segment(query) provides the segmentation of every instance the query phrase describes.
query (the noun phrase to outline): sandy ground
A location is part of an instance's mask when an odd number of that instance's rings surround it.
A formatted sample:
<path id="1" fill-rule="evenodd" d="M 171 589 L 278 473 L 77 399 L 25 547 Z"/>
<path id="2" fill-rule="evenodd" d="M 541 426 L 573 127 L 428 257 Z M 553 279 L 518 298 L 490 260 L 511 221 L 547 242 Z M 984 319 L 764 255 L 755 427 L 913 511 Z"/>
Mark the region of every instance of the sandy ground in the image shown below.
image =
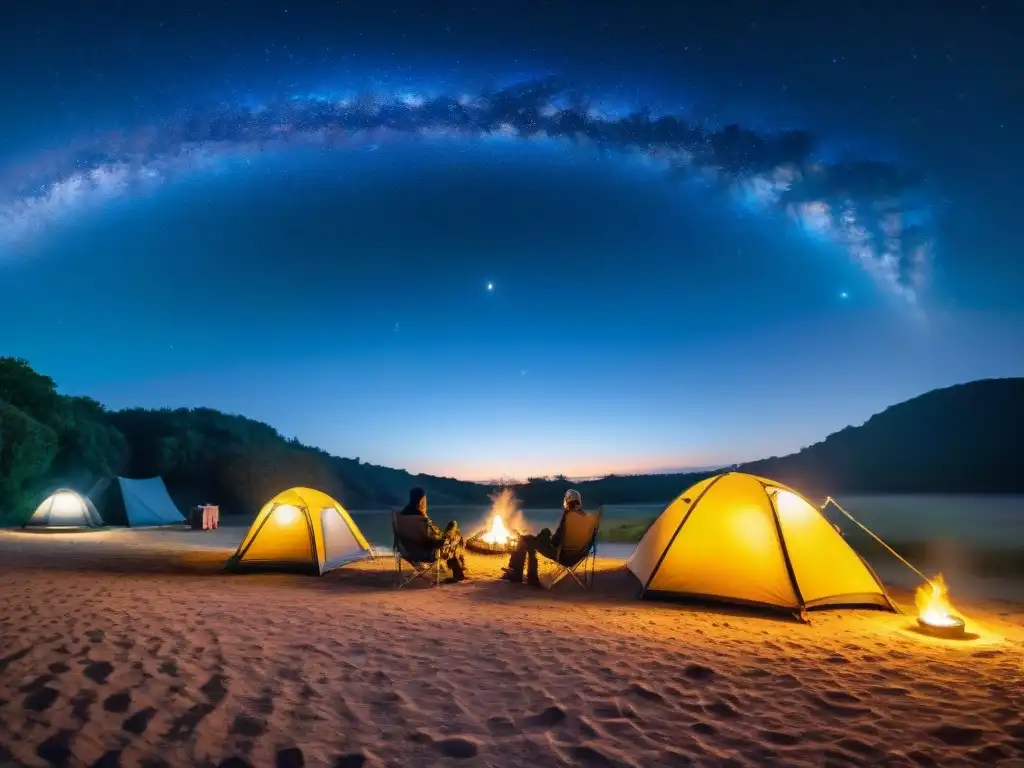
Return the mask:
<path id="1" fill-rule="evenodd" d="M 579 765 L 961 765 L 989 763 L 1024 766 L 1024 606 L 996 602 L 959 605 L 973 634 L 964 642 L 929 640 L 910 629 L 914 620 L 876 611 L 815 612 L 811 625 L 734 610 L 635 601 L 635 586 L 618 561 L 601 560 L 594 594 L 564 582 L 549 594 L 496 581 L 499 559 L 473 557 L 473 582 L 439 587 L 392 588 L 391 558 L 316 577 L 222 574 L 221 568 L 241 530 L 216 534 L 124 531 L 67 535 L 0 532 L 0 765 L 166 766 Z M 894 595 L 908 609 L 910 595 Z"/>

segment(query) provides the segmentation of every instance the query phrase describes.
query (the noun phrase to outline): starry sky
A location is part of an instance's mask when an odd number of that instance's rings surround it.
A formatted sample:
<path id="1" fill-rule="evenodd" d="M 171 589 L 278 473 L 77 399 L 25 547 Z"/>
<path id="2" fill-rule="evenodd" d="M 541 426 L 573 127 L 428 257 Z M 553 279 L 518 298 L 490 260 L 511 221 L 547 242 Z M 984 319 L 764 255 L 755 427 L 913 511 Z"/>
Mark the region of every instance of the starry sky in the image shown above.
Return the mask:
<path id="1" fill-rule="evenodd" d="M 91 395 L 111 407 L 209 406 L 267 421 L 287 436 L 365 461 L 475 480 L 561 473 L 575 476 L 708 466 L 788 453 L 928 389 L 986 377 L 1024 374 L 1024 275 L 1018 239 L 1024 110 L 1012 84 L 1024 76 L 1018 41 L 1024 12 L 1011 3 L 938 3 L 925 14 L 889 3 L 761 2 L 676 3 L 638 2 L 205 3 L 143 4 L 100 1 L 18 4 L 0 35 L 0 352 L 25 357 L 69 393 Z"/>

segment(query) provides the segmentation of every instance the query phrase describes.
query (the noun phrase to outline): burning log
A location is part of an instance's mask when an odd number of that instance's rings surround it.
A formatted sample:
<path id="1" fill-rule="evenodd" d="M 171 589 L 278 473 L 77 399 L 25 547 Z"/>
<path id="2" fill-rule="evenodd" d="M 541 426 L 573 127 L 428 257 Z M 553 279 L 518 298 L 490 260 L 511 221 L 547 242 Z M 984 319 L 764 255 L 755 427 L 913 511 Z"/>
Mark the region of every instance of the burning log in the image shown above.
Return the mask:
<path id="1" fill-rule="evenodd" d="M 491 496 L 492 504 L 488 526 L 475 534 L 466 541 L 467 550 L 483 554 L 508 554 L 515 550 L 520 538 L 525 533 L 511 527 L 515 522 L 523 520 L 519 502 L 511 488 L 505 488 Z"/>
<path id="2" fill-rule="evenodd" d="M 521 536 L 522 532 L 510 529 L 506 527 L 501 515 L 495 513 L 491 519 L 489 527 L 478 532 L 466 541 L 466 549 L 482 554 L 508 554 L 515 550 Z"/>
<path id="3" fill-rule="evenodd" d="M 960 617 L 955 615 L 948 599 L 948 589 L 940 573 L 935 578 L 916 590 L 915 601 L 919 615 L 917 621 L 921 630 L 933 636 L 953 639 L 963 637 L 965 633 L 965 621 Z"/>

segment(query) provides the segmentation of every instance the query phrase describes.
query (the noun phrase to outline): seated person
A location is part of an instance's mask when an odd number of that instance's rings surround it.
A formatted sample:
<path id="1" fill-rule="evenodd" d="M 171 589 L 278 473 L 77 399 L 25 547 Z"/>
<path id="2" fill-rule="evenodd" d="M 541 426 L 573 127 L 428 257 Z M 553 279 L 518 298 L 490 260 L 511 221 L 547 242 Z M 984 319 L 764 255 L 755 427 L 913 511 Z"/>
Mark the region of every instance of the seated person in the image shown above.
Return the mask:
<path id="1" fill-rule="evenodd" d="M 563 515 L 554 534 L 547 527 L 535 535 L 525 535 L 520 538 L 516 549 L 510 557 L 509 563 L 502 578 L 519 584 L 522 580 L 524 565 L 528 557 L 527 583 L 533 586 L 540 586 L 538 571 L 537 553 L 540 552 L 551 559 L 555 559 L 558 548 L 562 540 L 564 524 L 568 514 L 585 514 L 580 493 L 574 489 L 568 489 L 565 494 L 563 502 Z"/>
<path id="2" fill-rule="evenodd" d="M 443 532 L 427 515 L 427 499 L 425 490 L 419 486 L 411 489 L 409 503 L 401 510 L 400 514 L 426 517 L 428 539 L 431 544 L 440 548 L 440 558 L 446 562 L 453 575 L 451 581 L 457 582 L 462 581 L 466 578 L 465 552 L 465 543 L 459 531 L 457 521 L 450 521 Z"/>

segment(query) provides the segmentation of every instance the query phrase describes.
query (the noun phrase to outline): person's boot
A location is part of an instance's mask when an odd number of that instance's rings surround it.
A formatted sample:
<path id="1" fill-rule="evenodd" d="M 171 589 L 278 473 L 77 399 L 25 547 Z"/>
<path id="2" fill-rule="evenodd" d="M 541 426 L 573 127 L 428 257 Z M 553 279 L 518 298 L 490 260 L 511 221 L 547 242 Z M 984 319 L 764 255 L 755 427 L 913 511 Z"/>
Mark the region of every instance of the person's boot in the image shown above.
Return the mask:
<path id="1" fill-rule="evenodd" d="M 445 580 L 452 583 L 464 581 L 466 577 L 461 564 L 458 559 L 453 558 L 449 563 L 449 567 L 452 572 L 452 576 L 450 580 Z"/>

